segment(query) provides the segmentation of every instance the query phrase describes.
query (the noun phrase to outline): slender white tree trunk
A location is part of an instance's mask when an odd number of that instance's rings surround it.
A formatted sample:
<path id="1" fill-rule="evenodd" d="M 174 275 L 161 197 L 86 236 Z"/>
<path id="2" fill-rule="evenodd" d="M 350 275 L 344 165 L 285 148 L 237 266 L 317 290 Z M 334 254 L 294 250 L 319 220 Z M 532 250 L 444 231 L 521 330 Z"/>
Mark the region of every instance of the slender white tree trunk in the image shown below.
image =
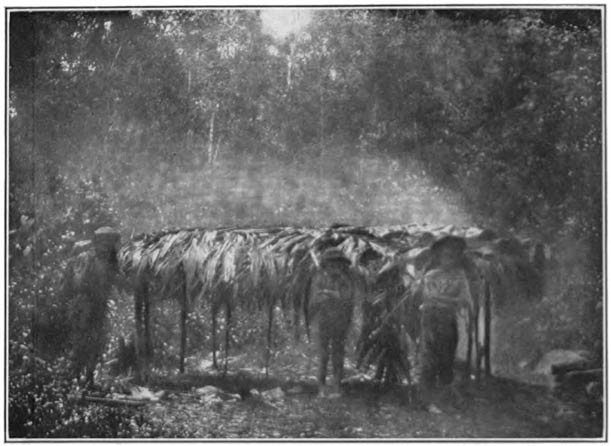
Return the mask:
<path id="1" fill-rule="evenodd" d="M 219 106 L 218 102 L 213 110 L 210 122 L 209 138 L 208 151 L 208 164 L 212 164 L 214 160 L 214 131 L 215 119 Z"/>

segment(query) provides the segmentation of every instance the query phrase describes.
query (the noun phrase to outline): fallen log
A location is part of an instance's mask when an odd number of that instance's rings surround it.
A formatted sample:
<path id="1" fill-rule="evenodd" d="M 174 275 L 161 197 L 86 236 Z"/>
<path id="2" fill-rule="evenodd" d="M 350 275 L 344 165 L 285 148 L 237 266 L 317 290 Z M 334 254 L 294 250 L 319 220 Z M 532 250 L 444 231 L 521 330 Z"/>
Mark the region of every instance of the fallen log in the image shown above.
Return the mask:
<path id="1" fill-rule="evenodd" d="M 603 368 L 594 368 L 596 369 L 580 370 L 567 372 L 566 374 L 557 377 L 562 383 L 566 382 L 575 383 L 588 383 L 592 381 L 601 381 L 603 376 Z"/>
<path id="2" fill-rule="evenodd" d="M 596 368 L 594 369 L 580 370 L 568 372 L 562 375 L 555 375 L 553 388 L 554 392 L 557 396 L 568 396 L 572 398 L 576 396 L 586 396 L 589 398 L 600 398 L 602 394 L 603 372 L 603 368 Z"/>
<path id="3" fill-rule="evenodd" d="M 110 406 L 130 406 L 135 407 L 142 406 L 146 404 L 151 401 L 128 399 L 116 399 L 105 397 L 83 396 L 82 401 L 88 402 L 92 403 L 103 404 Z"/>
<path id="4" fill-rule="evenodd" d="M 557 364 L 553 364 L 551 367 L 551 375 L 564 375 L 571 372 L 587 370 L 592 370 L 592 361 L 586 359 L 574 361 Z"/>

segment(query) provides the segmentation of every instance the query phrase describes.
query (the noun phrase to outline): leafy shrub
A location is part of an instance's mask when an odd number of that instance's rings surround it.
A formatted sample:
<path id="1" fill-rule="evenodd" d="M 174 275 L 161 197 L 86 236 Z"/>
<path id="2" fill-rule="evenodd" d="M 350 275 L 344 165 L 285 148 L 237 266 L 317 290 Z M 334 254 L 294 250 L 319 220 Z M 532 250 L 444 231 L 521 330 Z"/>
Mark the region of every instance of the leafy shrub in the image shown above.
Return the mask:
<path id="1" fill-rule="evenodd" d="M 9 434 L 11 438 L 44 438 L 51 437 L 58 438 L 81 437 L 125 437 L 133 435 L 129 425 L 133 413 L 124 409 L 101 407 L 89 407 L 81 405 L 77 399 L 80 389 L 67 375 L 67 363 L 63 358 L 50 363 L 33 355 L 31 347 L 11 341 L 9 361 Z"/>
<path id="2" fill-rule="evenodd" d="M 584 350 L 592 352 L 596 361 L 602 361 L 602 332 L 603 326 L 602 295 L 602 279 L 600 274 L 579 272 L 561 269 L 553 273 L 552 286 L 548 285 L 543 297 L 539 302 L 525 301 L 516 301 L 514 305 L 504 307 L 493 324 L 494 363 L 496 368 L 504 373 L 521 376 L 523 372 L 536 366 L 538 360 L 546 353 L 555 349 Z"/>
<path id="3" fill-rule="evenodd" d="M 536 308 L 533 318 L 536 322 L 537 342 L 549 350 L 556 348 L 564 348 L 585 349 L 591 351 L 600 358 L 602 354 L 601 346 L 602 340 L 603 315 L 602 306 L 602 277 L 597 273 L 590 276 L 582 277 L 571 275 L 564 277 L 557 293 L 547 294 Z"/>
<path id="4" fill-rule="evenodd" d="M 16 188 L 13 192 L 20 195 L 21 200 L 16 200 L 10 211 L 20 216 L 18 226 L 11 229 L 9 241 L 10 278 L 9 282 L 10 304 L 10 336 L 12 340 L 31 340 L 49 358 L 62 354 L 70 329 L 66 322 L 69 303 L 62 299 L 60 288 L 62 277 L 72 253 L 75 242 L 91 238 L 98 227 L 116 224 L 116 216 L 108 203 L 103 184 L 98 180 L 81 180 L 75 184 L 66 177 L 57 175 L 54 182 L 53 194 L 39 194 L 35 202 L 28 200 L 29 195 Z"/>
<path id="5" fill-rule="evenodd" d="M 10 438 L 125 438 L 184 437 L 189 430 L 189 426 L 168 424 L 142 409 L 130 407 L 112 407 L 87 403 L 80 398 L 82 390 L 67 374 L 67 361 L 61 358 L 52 362 L 46 361 L 34 355 L 30 346 L 11 341 L 9 352 L 9 408 L 8 417 Z"/>

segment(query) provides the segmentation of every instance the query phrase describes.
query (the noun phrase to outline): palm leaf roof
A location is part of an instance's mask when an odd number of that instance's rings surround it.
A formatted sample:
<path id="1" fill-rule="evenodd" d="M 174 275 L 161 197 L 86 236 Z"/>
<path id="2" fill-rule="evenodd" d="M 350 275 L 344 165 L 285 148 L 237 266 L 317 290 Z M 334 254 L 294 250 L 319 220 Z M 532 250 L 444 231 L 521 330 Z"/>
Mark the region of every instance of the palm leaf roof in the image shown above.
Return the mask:
<path id="1" fill-rule="evenodd" d="M 214 292 L 216 288 L 229 284 L 237 284 L 240 289 L 239 295 L 245 297 L 249 291 L 261 287 L 279 295 L 298 286 L 294 279 L 304 274 L 296 274 L 301 270 L 308 271 L 319 265 L 330 252 L 340 252 L 350 263 L 354 270 L 365 277 L 377 274 L 383 265 L 387 267 L 400 262 L 407 263 L 413 262 L 435 241 L 446 235 L 465 237 L 471 250 L 482 255 L 496 253 L 495 240 L 481 240 L 481 234 L 485 232 L 477 228 L 459 228 L 452 226 L 430 228 L 426 226 L 411 225 L 369 226 L 334 226 L 326 228 L 286 227 L 247 228 L 241 227 L 176 229 L 141 235 L 123 244 L 119 253 L 119 262 L 122 272 L 127 275 L 138 276 L 145 274 L 156 282 L 167 294 L 178 283 L 185 283 L 189 297 L 194 297 Z"/>

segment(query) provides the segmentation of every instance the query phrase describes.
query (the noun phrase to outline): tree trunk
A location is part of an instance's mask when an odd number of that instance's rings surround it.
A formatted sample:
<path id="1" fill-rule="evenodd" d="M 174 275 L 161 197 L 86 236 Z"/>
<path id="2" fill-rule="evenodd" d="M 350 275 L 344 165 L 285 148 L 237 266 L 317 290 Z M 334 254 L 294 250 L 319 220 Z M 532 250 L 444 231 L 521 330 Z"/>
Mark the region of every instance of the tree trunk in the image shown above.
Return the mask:
<path id="1" fill-rule="evenodd" d="M 289 54 L 287 58 L 287 68 L 286 87 L 285 110 L 282 128 L 284 139 L 284 149 L 289 153 L 291 153 L 293 143 L 292 138 L 292 134 L 290 126 L 293 114 L 292 72 L 293 60 L 295 46 L 294 42 L 289 42 Z"/>
<path id="2" fill-rule="evenodd" d="M 212 164 L 214 160 L 214 133 L 215 119 L 217 112 L 219 108 L 219 104 L 217 103 L 212 112 L 210 123 L 209 135 L 208 154 L 208 164 Z"/>
<path id="3" fill-rule="evenodd" d="M 325 150 L 324 143 L 324 115 L 325 117 L 324 110 L 324 94 L 322 82 L 322 77 L 321 79 L 319 89 L 319 141 L 320 147 L 321 159 L 323 158 Z"/>
<path id="4" fill-rule="evenodd" d="M 293 62 L 295 47 L 295 43 L 296 42 L 292 41 L 289 44 L 289 55 L 287 59 L 287 89 L 290 89 L 292 84 L 292 72 Z"/>
<path id="5" fill-rule="evenodd" d="M 324 92 L 323 83 L 324 75 L 323 71 L 324 67 L 322 60 L 321 61 L 321 65 L 319 69 L 319 130 L 318 128 L 319 136 L 320 158 L 320 168 L 321 176 L 323 173 L 324 157 L 325 153 L 324 130 Z"/>
<path id="6" fill-rule="evenodd" d="M 189 152 L 192 152 L 194 147 L 194 134 L 193 129 L 189 128 L 187 131 L 186 142 L 186 147 Z"/>
<path id="7" fill-rule="evenodd" d="M 217 137 L 217 139 L 213 155 L 213 161 L 215 162 L 218 160 L 220 151 L 221 139 L 220 137 Z"/>

